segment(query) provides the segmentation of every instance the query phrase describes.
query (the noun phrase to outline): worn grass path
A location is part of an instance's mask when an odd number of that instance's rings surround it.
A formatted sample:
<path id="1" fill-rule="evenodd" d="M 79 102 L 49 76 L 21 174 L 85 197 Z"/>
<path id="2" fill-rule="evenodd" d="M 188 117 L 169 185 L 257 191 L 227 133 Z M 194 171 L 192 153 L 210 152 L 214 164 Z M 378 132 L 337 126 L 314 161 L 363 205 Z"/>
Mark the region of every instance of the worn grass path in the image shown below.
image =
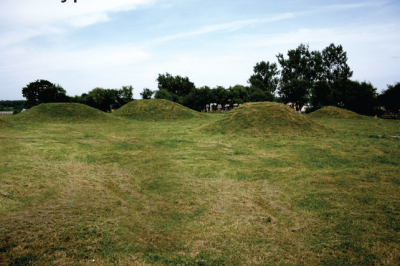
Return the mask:
<path id="1" fill-rule="evenodd" d="M 196 129 L 221 117 L 211 115 L 208 119 L 162 122 L 149 122 L 118 119 L 114 122 L 100 123 L 12 123 L 12 127 L 0 127 L 0 265 L 131 265 L 385 265 L 396 265 L 400 259 L 400 139 L 391 137 L 400 135 L 400 121 L 380 120 L 363 120 L 316 118 L 312 120 L 335 130 L 324 134 L 300 134 L 296 132 L 254 136 L 213 134 Z"/>

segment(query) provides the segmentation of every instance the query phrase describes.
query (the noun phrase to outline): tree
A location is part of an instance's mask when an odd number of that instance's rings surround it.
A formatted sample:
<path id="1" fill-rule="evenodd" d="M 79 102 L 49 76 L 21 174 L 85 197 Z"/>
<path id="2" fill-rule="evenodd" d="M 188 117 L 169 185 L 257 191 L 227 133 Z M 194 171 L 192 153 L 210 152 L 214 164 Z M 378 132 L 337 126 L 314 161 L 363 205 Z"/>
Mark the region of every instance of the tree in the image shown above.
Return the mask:
<path id="1" fill-rule="evenodd" d="M 155 94 L 154 98 L 157 99 L 165 99 L 170 101 L 177 102 L 178 97 L 174 94 L 164 89 L 159 89 L 159 90 L 155 92 Z"/>
<path id="2" fill-rule="evenodd" d="M 306 80 L 293 79 L 292 81 L 285 84 L 280 88 L 280 92 L 279 93 L 281 96 L 282 101 L 286 104 L 291 103 L 293 108 L 295 108 L 296 111 L 300 111 L 304 105 L 305 106 L 308 103 L 310 99 L 309 95 L 310 91 L 310 87 L 312 83 L 310 81 Z"/>
<path id="3" fill-rule="evenodd" d="M 183 98 L 183 105 L 194 110 L 200 111 L 204 109 L 205 109 L 206 105 L 210 103 L 212 99 L 213 95 L 213 94 L 212 90 L 207 86 L 202 87 L 197 89 L 194 89 L 187 95 Z"/>
<path id="4" fill-rule="evenodd" d="M 211 96 L 209 100 L 209 101 L 214 103 L 221 104 L 222 108 L 225 108 L 225 105 L 228 104 L 229 100 L 229 94 L 228 90 L 221 86 L 217 86 L 217 87 L 211 90 Z"/>
<path id="5" fill-rule="evenodd" d="M 113 95 L 112 91 L 108 91 L 103 88 L 97 87 L 90 91 L 86 94 L 82 94 L 83 101 L 85 104 L 103 111 L 107 111 L 110 110 L 110 106 L 114 104 L 115 103 L 116 93 Z"/>
<path id="6" fill-rule="evenodd" d="M 322 68 L 323 68 L 321 80 L 323 80 L 331 84 L 338 80 L 346 80 L 352 77 L 353 73 L 347 63 L 347 53 L 343 51 L 342 45 L 336 46 L 332 43 L 322 51 Z"/>
<path id="7" fill-rule="evenodd" d="M 256 64 L 253 69 L 254 73 L 247 82 L 251 84 L 251 86 L 256 88 L 261 91 L 268 91 L 273 94 L 276 90 L 278 86 L 279 82 L 279 78 L 276 76 L 280 74 L 279 73 L 276 62 L 271 64 L 269 62 L 261 61 L 260 63 L 256 63 Z"/>
<path id="8" fill-rule="evenodd" d="M 294 50 L 289 50 L 287 54 L 289 59 L 284 58 L 283 54 L 278 54 L 277 57 L 278 61 L 282 68 L 281 75 L 281 87 L 278 93 L 285 104 L 292 103 L 294 108 L 298 111 L 308 102 L 311 88 L 314 81 L 320 76 L 321 70 L 321 54 L 317 51 L 309 52 L 309 45 L 300 44 L 299 47 Z"/>
<path id="9" fill-rule="evenodd" d="M 119 89 L 106 89 L 97 87 L 87 93 L 82 94 L 80 99 L 77 97 L 71 98 L 71 100 L 83 103 L 85 104 L 103 111 L 108 111 L 112 108 L 117 109 L 133 100 L 133 91 L 132 93 L 133 87 L 131 86 L 122 86 L 122 88 L 118 90 Z"/>
<path id="10" fill-rule="evenodd" d="M 168 73 L 164 74 L 166 75 L 159 74 L 158 78 L 155 80 L 158 81 L 158 88 L 161 90 L 165 90 L 179 97 L 178 98 L 188 95 L 195 87 L 194 83 L 190 82 L 189 78 L 187 77 L 176 76 L 174 77 L 172 76 Z"/>
<path id="11" fill-rule="evenodd" d="M 233 87 L 229 87 L 228 90 L 229 102 L 231 109 L 233 106 L 233 104 L 242 104 L 248 101 L 248 93 L 245 86 L 240 85 L 236 85 Z"/>
<path id="12" fill-rule="evenodd" d="M 251 102 L 255 102 L 270 101 L 274 101 L 274 97 L 272 93 L 269 91 L 254 90 L 251 94 L 248 95 L 248 101 Z"/>
<path id="13" fill-rule="evenodd" d="M 130 86 L 122 86 L 120 90 L 118 90 L 118 102 L 119 102 L 121 106 L 132 101 L 133 99 L 133 89 L 132 85 L 128 85 Z"/>
<path id="14" fill-rule="evenodd" d="M 389 113 L 392 118 L 396 118 L 396 114 L 400 119 L 400 82 L 398 82 L 394 85 L 387 85 L 388 88 L 382 92 L 382 94 L 378 96 L 378 100 L 380 104 L 382 104 Z"/>
<path id="15" fill-rule="evenodd" d="M 152 96 L 155 92 L 147 88 L 145 88 L 142 90 L 144 91 L 139 94 L 142 96 L 142 99 L 151 99 Z"/>
<path id="16" fill-rule="evenodd" d="M 340 45 L 336 47 L 333 43 L 323 50 L 321 56 L 322 60 L 321 66 L 321 70 L 316 82 L 314 84 L 311 93 L 311 97 L 310 101 L 314 109 L 318 109 L 324 106 L 336 106 L 340 107 L 341 100 L 344 96 L 346 86 L 341 86 L 344 84 L 350 85 L 346 82 L 351 77 L 353 73 L 347 63 L 347 54 L 343 51 L 343 47 Z"/>
<path id="17" fill-rule="evenodd" d="M 345 89 L 346 87 L 342 85 L 347 83 L 345 82 L 350 80 L 344 79 L 342 80 L 336 80 L 332 84 L 324 80 L 318 81 L 314 83 L 311 91 L 311 95 L 310 102 L 314 111 L 325 106 L 334 106 L 341 107 L 343 98 L 345 94 Z"/>
<path id="18" fill-rule="evenodd" d="M 375 115 L 375 108 L 377 105 L 377 99 L 375 98 L 376 94 L 376 90 L 371 83 L 367 82 L 362 82 L 354 81 L 348 80 L 337 81 L 332 85 L 337 87 L 332 89 L 335 91 L 341 91 L 341 95 L 340 102 L 336 105 L 339 107 L 344 108 L 363 115 L 368 115 L 370 116 Z"/>
<path id="19" fill-rule="evenodd" d="M 59 102 L 63 102 L 68 101 L 68 96 L 67 98 L 66 92 L 60 85 L 54 84 L 46 80 L 37 80 L 34 82 L 32 82 L 22 89 L 23 96 L 27 99 L 24 105 L 27 109 L 42 103 Z"/>

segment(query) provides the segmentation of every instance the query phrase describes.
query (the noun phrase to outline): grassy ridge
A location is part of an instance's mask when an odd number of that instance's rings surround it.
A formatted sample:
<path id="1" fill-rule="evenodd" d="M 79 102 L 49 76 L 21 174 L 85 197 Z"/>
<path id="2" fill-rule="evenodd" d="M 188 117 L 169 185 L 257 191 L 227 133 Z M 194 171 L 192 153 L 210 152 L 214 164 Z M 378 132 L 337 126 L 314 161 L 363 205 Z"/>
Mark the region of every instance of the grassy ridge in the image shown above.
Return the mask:
<path id="1" fill-rule="evenodd" d="M 181 105 L 167 100 L 161 99 L 150 99 L 148 100 L 136 100 L 129 103 L 120 108 L 113 113 L 115 116 L 122 117 L 130 119 L 146 121 L 161 121 L 178 120 L 195 118 L 204 117 L 204 115 Z"/>
<path id="2" fill-rule="evenodd" d="M 229 112 L 221 119 L 210 123 L 202 127 L 201 130 L 211 132 L 215 132 L 227 134 L 249 134 L 251 135 L 284 133 L 285 134 L 323 133 L 331 131 L 332 130 L 309 119 L 298 113 L 286 105 L 273 102 L 260 102 L 258 103 L 247 103 Z"/>
<path id="3" fill-rule="evenodd" d="M 313 117 L 317 118 L 321 117 L 332 118 L 343 118 L 362 119 L 371 119 L 371 117 L 366 116 L 358 114 L 354 112 L 344 109 L 332 106 L 326 106 L 309 114 L 308 117 Z"/>
<path id="4" fill-rule="evenodd" d="M 400 167 L 400 140 L 392 136 L 400 136 L 400 121 L 314 118 L 314 122 L 333 129 L 335 133 L 300 135 L 273 134 L 253 136 L 238 134 L 222 135 L 193 130 L 209 122 L 202 119 L 179 121 L 125 123 L 122 119 L 106 127 L 104 123 L 14 123 L 12 128 L 0 128 L 0 152 L 3 156 L 0 164 L 0 265 L 14 264 L 51 265 L 71 264 L 76 265 L 325 265 L 396 265 L 400 258 Z M 222 116 L 208 116 L 216 124 Z"/>
<path id="5" fill-rule="evenodd" d="M 7 120 L 18 122 L 51 122 L 62 122 L 60 123 L 69 122 L 110 122 L 114 120 L 110 116 L 103 112 L 97 109 L 82 104 L 76 103 L 46 103 L 31 108 L 17 115 L 14 115 Z"/>
<path id="6" fill-rule="evenodd" d="M 5 121 L 0 119 L 0 128 L 7 127 L 11 125 L 9 123 Z"/>

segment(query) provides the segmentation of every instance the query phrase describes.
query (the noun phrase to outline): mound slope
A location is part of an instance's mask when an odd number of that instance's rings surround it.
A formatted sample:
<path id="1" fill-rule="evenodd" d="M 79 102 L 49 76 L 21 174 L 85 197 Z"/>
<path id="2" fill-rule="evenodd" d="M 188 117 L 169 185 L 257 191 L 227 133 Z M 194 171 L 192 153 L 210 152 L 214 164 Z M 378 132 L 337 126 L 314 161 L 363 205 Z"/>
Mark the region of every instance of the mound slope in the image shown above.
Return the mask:
<path id="1" fill-rule="evenodd" d="M 117 116 L 132 119 L 146 121 L 158 121 L 169 120 L 188 119 L 198 117 L 202 117 L 202 114 L 181 105 L 180 104 L 163 99 L 147 99 L 145 100 L 135 100 L 123 106 L 114 112 L 113 114 Z"/>
<path id="2" fill-rule="evenodd" d="M 232 134 L 233 133 L 256 134 L 278 133 L 299 134 L 306 132 L 319 132 L 324 133 L 332 130 L 322 125 L 314 122 L 300 114 L 299 114 L 293 109 L 283 104 L 271 102 L 259 102 L 255 103 L 247 103 L 225 114 L 223 118 L 217 121 L 212 122 L 200 128 L 200 130 Z"/>
<path id="3" fill-rule="evenodd" d="M 111 121 L 112 119 L 109 115 L 99 110 L 83 104 L 75 103 L 48 103 L 44 104 L 41 104 L 14 116 L 12 120 L 23 122 L 102 122 Z"/>
<path id="4" fill-rule="evenodd" d="M 0 119 L 0 128 L 5 128 L 10 126 L 10 124 L 9 123 L 5 121 Z"/>
<path id="5" fill-rule="evenodd" d="M 322 117 L 341 118 L 348 118 L 365 119 L 369 119 L 369 117 L 361 115 L 351 111 L 344 109 L 332 106 L 326 106 L 309 114 L 308 116 L 317 118 Z"/>

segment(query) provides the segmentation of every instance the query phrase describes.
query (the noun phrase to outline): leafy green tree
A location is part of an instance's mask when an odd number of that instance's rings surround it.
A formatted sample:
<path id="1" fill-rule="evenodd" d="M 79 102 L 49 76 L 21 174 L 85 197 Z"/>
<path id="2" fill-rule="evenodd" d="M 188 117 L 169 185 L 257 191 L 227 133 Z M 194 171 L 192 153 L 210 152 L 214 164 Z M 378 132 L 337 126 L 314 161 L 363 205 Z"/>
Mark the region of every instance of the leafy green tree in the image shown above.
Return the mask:
<path id="1" fill-rule="evenodd" d="M 248 95 L 248 101 L 251 102 L 255 102 L 270 101 L 274 101 L 274 97 L 272 93 L 269 91 L 254 90 L 251 94 Z"/>
<path id="2" fill-rule="evenodd" d="M 322 51 L 322 75 L 321 79 L 331 84 L 338 80 L 346 80 L 352 77 L 353 73 L 347 63 L 348 57 L 347 59 L 347 54 L 343 49 L 342 45 L 336 46 L 332 43 Z"/>
<path id="3" fill-rule="evenodd" d="M 343 83 L 344 85 L 348 79 L 341 80 L 335 80 L 332 84 L 327 81 L 323 80 L 315 82 L 312 89 L 311 94 L 310 102 L 313 108 L 312 109 L 313 111 L 321 108 L 325 106 L 332 106 L 341 107 L 342 99 L 346 93 L 345 92 L 346 87 L 342 87 Z"/>
<path id="4" fill-rule="evenodd" d="M 54 84 L 46 80 L 37 80 L 34 82 L 32 82 L 22 89 L 22 95 L 27 99 L 24 104 L 26 108 L 30 108 L 37 105 L 42 103 L 59 102 L 64 102 L 68 101 L 68 96 L 67 98 L 66 92 L 60 85 Z"/>
<path id="5" fill-rule="evenodd" d="M 375 108 L 377 105 L 376 93 L 376 89 L 371 83 L 367 82 L 362 82 L 347 80 L 343 80 L 341 81 L 337 81 L 332 85 L 340 88 L 333 88 L 333 90 L 341 91 L 341 96 L 340 101 L 337 106 L 343 108 L 350 110 L 363 115 L 367 115 L 371 116 L 375 115 Z"/>
<path id="6" fill-rule="evenodd" d="M 292 103 L 293 107 L 296 111 L 300 111 L 304 105 L 305 106 L 308 103 L 310 99 L 309 95 L 311 83 L 310 81 L 306 80 L 293 79 L 291 82 L 285 84 L 280 88 L 280 92 L 279 93 L 284 104 Z"/>
<path id="7" fill-rule="evenodd" d="M 131 86 L 124 86 L 120 89 L 106 89 L 97 87 L 87 93 L 82 94 L 80 98 L 76 96 L 70 99 L 73 101 L 79 102 L 85 104 L 103 111 L 109 111 L 111 108 L 116 109 L 133 100 L 133 91 L 132 93 L 133 87 Z"/>
<path id="8" fill-rule="evenodd" d="M 132 85 L 128 85 L 130 86 L 122 86 L 120 90 L 118 90 L 117 99 L 117 100 L 121 106 L 130 102 L 133 100 L 133 89 Z"/>
<path id="9" fill-rule="evenodd" d="M 158 86 L 159 90 L 165 90 L 179 97 L 178 98 L 188 95 L 195 87 L 194 83 L 190 82 L 189 78 L 187 77 L 176 76 L 174 77 L 172 76 L 168 73 L 164 74 L 166 75 L 160 74 L 156 80 L 158 81 Z"/>
<path id="10" fill-rule="evenodd" d="M 246 87 L 245 87 L 241 85 L 236 85 L 233 87 L 229 87 L 228 90 L 229 103 L 231 108 L 233 107 L 233 104 L 242 104 L 248 101 L 248 97 L 249 95 L 247 90 Z"/>
<path id="11" fill-rule="evenodd" d="M 82 99 L 85 104 L 103 111 L 107 111 L 110 110 L 110 105 L 114 104 L 116 102 L 112 99 L 115 98 L 115 95 L 111 95 L 112 93 L 111 91 L 107 92 L 107 90 L 103 88 L 97 87 L 87 93 L 82 95 Z"/>
<path id="12" fill-rule="evenodd" d="M 320 76 L 321 70 L 321 61 L 322 61 L 320 52 L 316 51 L 310 52 L 308 45 L 301 44 L 294 50 L 289 50 L 287 54 L 288 58 L 284 58 L 283 54 L 278 54 L 277 57 L 278 61 L 281 66 L 281 86 L 279 92 L 278 92 L 285 104 L 292 103 L 297 111 L 300 111 L 305 104 L 309 102 L 310 91 L 314 81 Z"/>
<path id="13" fill-rule="evenodd" d="M 342 45 L 336 46 L 332 43 L 331 45 L 325 48 L 322 52 L 322 70 L 318 77 L 318 81 L 314 83 L 311 93 L 311 99 L 310 101 L 314 109 L 318 109 L 324 106 L 340 106 L 342 99 L 346 93 L 343 89 L 347 88 L 340 85 L 346 83 L 346 80 L 349 80 L 353 73 L 347 63 L 347 53 L 343 51 Z"/>
<path id="14" fill-rule="evenodd" d="M 167 90 L 163 89 L 159 89 L 159 90 L 155 92 L 155 94 L 154 98 L 157 99 L 165 99 L 170 101 L 177 102 L 178 98 L 179 97 L 172 93 Z"/>
<path id="15" fill-rule="evenodd" d="M 381 93 L 382 94 L 378 96 L 378 100 L 380 104 L 384 106 L 386 110 L 390 112 L 391 117 L 394 118 L 396 117 L 400 118 L 400 82 L 398 82 L 394 85 L 388 85 L 388 88 Z"/>
<path id="16" fill-rule="evenodd" d="M 227 103 L 228 105 L 229 95 L 229 91 L 222 86 L 218 86 L 211 90 L 212 94 L 210 98 L 210 103 L 213 102 L 213 103 L 222 104 L 220 105 L 224 108 Z"/>
<path id="17" fill-rule="evenodd" d="M 151 99 L 152 96 L 155 92 L 151 90 L 148 88 L 144 88 L 142 92 L 140 94 L 142 97 L 142 99 Z"/>
<path id="18" fill-rule="evenodd" d="M 256 88 L 261 91 L 268 91 L 273 94 L 276 90 L 278 86 L 279 82 L 279 78 L 276 76 L 278 76 L 280 72 L 278 71 L 277 64 L 275 63 L 270 64 L 270 62 L 261 61 L 260 63 L 256 63 L 256 64 L 253 69 L 254 73 L 247 82 L 250 83 L 252 87 Z"/>
<path id="19" fill-rule="evenodd" d="M 194 110 L 200 111 L 204 109 L 205 109 L 206 105 L 212 101 L 213 96 L 213 92 L 208 86 L 206 86 L 196 89 L 194 89 L 187 95 L 183 98 L 183 105 Z"/>

